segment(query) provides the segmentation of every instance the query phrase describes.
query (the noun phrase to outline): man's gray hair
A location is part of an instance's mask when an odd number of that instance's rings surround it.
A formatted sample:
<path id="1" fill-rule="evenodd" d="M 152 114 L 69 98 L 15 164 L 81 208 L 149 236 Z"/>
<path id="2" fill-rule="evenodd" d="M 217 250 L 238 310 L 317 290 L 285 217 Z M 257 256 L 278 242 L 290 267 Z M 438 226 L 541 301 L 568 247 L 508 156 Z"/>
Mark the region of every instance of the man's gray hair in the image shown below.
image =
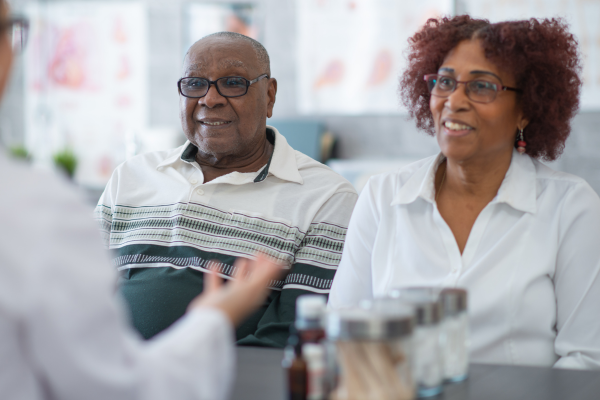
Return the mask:
<path id="1" fill-rule="evenodd" d="M 270 66 L 270 58 L 267 51 L 263 45 L 256 40 L 244 35 L 238 33 L 232 32 L 226 32 L 224 31 L 211 34 L 204 37 L 201 40 L 212 37 L 219 37 L 237 40 L 243 40 L 251 44 L 256 54 L 260 68 L 268 74 L 271 75 Z"/>

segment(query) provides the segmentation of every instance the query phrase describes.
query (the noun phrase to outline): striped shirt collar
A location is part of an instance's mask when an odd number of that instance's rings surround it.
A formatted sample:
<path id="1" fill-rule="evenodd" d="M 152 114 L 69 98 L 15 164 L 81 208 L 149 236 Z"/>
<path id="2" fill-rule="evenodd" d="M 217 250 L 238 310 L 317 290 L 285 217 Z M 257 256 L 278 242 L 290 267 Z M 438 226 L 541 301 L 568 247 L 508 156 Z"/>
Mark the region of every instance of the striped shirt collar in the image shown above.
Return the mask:
<path id="1" fill-rule="evenodd" d="M 283 180 L 303 184 L 304 182 L 298 170 L 296 162 L 295 151 L 287 142 L 284 136 L 279 133 L 276 128 L 267 125 L 266 130 L 267 139 L 274 145 L 273 152 L 266 166 L 257 171 L 254 181 L 256 183 L 264 181 L 269 174 Z M 170 166 L 176 168 L 179 163 L 194 163 L 196 154 L 199 149 L 187 140 L 186 143 L 180 147 L 171 155 L 158 165 L 157 169 L 165 168 Z"/>

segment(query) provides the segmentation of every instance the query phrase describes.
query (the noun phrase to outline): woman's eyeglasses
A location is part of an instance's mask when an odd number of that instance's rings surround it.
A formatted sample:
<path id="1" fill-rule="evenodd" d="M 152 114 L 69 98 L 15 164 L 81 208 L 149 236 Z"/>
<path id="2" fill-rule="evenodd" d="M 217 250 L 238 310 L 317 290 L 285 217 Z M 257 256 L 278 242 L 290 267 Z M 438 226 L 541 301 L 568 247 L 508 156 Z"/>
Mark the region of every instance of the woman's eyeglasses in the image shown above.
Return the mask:
<path id="1" fill-rule="evenodd" d="M 204 78 L 190 77 L 184 77 L 178 81 L 178 86 L 180 94 L 189 98 L 203 98 L 208 92 L 211 85 L 215 85 L 216 88 L 219 94 L 224 97 L 239 97 L 246 94 L 250 85 L 268 76 L 266 73 L 253 80 L 248 80 L 245 78 L 238 76 L 233 76 L 223 77 L 213 81 Z"/>
<path id="2" fill-rule="evenodd" d="M 27 42 L 29 29 L 29 23 L 27 19 L 22 17 L 12 17 L 0 22 L 0 32 L 7 32 L 10 40 L 13 52 L 19 55 L 23 50 Z"/>
<path id="3" fill-rule="evenodd" d="M 456 89 L 459 83 L 466 84 L 466 94 L 469 99 L 475 102 L 482 103 L 489 103 L 495 100 L 498 92 L 508 90 L 522 93 L 522 89 L 512 88 L 496 83 L 484 80 L 458 81 L 452 77 L 435 74 L 428 74 L 423 77 L 427 84 L 429 92 L 434 96 L 444 98 L 449 97 Z"/>

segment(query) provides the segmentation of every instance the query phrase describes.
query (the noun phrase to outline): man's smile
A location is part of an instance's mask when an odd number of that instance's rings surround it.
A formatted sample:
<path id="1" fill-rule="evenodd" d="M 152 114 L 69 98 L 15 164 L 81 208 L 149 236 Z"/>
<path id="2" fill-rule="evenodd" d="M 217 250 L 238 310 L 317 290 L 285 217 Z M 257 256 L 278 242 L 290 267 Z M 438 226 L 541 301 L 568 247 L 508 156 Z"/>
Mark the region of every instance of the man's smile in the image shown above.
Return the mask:
<path id="1" fill-rule="evenodd" d="M 215 127 L 227 125 L 231 123 L 232 121 L 220 119 L 210 118 L 206 118 L 204 119 L 197 120 L 201 123 L 200 124 L 208 126 Z"/>

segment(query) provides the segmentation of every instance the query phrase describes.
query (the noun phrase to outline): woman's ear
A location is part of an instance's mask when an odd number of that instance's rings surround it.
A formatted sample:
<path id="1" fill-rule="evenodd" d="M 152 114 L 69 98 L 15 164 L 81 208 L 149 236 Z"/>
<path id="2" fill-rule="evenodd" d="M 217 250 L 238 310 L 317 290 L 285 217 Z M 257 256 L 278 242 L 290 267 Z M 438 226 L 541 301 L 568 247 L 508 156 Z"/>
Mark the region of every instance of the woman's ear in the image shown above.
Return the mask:
<path id="1" fill-rule="evenodd" d="M 524 130 L 529 123 L 529 120 L 523 116 L 521 116 L 523 115 L 519 116 L 517 123 L 517 128 L 520 130 Z"/>

